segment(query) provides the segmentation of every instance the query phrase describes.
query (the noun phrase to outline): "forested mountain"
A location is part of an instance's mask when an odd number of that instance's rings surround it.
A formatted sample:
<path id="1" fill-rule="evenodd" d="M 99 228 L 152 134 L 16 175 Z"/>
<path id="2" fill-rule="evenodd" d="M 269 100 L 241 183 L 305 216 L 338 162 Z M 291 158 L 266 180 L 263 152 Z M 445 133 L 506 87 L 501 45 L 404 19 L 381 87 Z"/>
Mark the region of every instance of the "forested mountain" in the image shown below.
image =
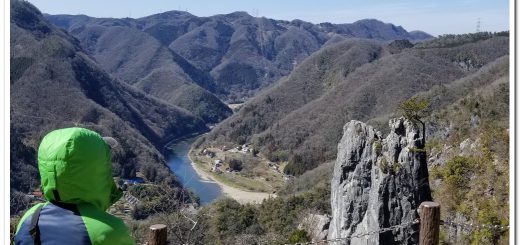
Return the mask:
<path id="1" fill-rule="evenodd" d="M 135 177 L 137 171 L 141 172 L 149 181 L 165 182 L 173 186 L 179 186 L 177 179 L 169 170 L 160 151 L 166 142 L 206 130 L 204 122 L 186 110 L 170 105 L 151 97 L 127 84 L 114 79 L 97 65 L 94 60 L 85 53 L 76 39 L 50 24 L 35 7 L 24 1 L 11 1 L 11 41 L 10 71 L 11 123 L 11 187 L 16 191 L 27 192 L 38 187 L 38 178 L 36 168 L 36 150 L 43 136 L 52 130 L 59 128 L 76 126 L 89 128 L 105 136 L 111 136 L 119 140 L 120 146 L 114 150 L 114 175 L 124 177 Z"/>
<path id="2" fill-rule="evenodd" d="M 208 109 L 203 112 L 218 111 L 221 116 L 208 118 L 214 122 L 228 115 L 214 98 L 209 99 L 202 105 L 195 103 L 203 94 L 206 99 L 212 97 L 207 93 L 201 92 L 201 87 L 223 100 L 230 102 L 242 101 L 252 96 L 259 90 L 272 84 L 282 77 L 290 73 L 294 66 L 322 47 L 343 39 L 355 37 L 387 41 L 398 39 L 408 39 L 414 41 L 432 38 L 428 34 L 421 32 L 408 32 L 401 27 L 371 19 L 363 20 L 350 24 L 334 24 L 328 23 L 314 24 L 300 20 L 286 21 L 254 17 L 244 12 L 237 12 L 207 17 L 198 17 L 182 11 L 172 11 L 137 19 L 92 18 L 85 16 L 63 15 L 50 15 L 46 17 L 54 24 L 63 28 L 80 40 L 81 45 L 93 55 L 103 68 L 118 77 L 152 94 L 191 111 L 198 111 L 202 106 Z M 189 98 L 177 98 L 187 91 L 194 91 L 196 95 Z"/>
<path id="3" fill-rule="evenodd" d="M 82 32 L 76 29 L 68 31 L 80 40 L 80 44 L 90 53 L 103 68 L 115 77 L 135 86 L 148 93 L 166 101 L 173 105 L 179 106 L 193 112 L 208 123 L 217 123 L 231 114 L 231 110 L 210 92 L 215 90 L 212 78 L 206 73 L 196 68 L 152 36 L 131 27 L 132 23 L 126 23 L 128 20 L 101 20 L 81 27 Z M 52 22 L 55 18 L 48 17 Z"/>
<path id="4" fill-rule="evenodd" d="M 384 226 L 401 224 L 400 215 L 414 213 L 420 201 L 433 199 L 441 204 L 443 219 L 457 222 L 501 226 L 509 226 L 508 161 L 509 125 L 509 32 L 432 36 L 420 31 L 408 32 L 401 27 L 368 18 L 350 24 L 310 23 L 301 20 L 285 21 L 254 17 L 243 11 L 200 18 L 186 12 L 172 11 L 137 19 L 95 18 L 77 15 L 43 15 L 28 2 L 13 0 L 11 4 L 11 81 L 11 174 L 11 213 L 15 214 L 29 204 L 18 202 L 39 185 L 36 161 L 37 148 L 43 136 L 53 129 L 73 126 L 89 128 L 118 140 L 120 146 L 113 150 L 114 176 L 127 177 L 143 176 L 150 184 L 129 186 L 128 191 L 142 201 L 127 223 L 139 244 L 145 242 L 151 224 L 166 223 L 171 231 L 168 238 L 170 243 L 211 244 L 281 244 L 322 240 L 329 234 L 335 239 L 337 231 L 326 233 L 333 225 L 340 206 L 346 217 L 357 216 L 367 207 L 390 208 L 379 219 Z M 226 162 L 225 151 L 243 157 L 245 167 L 267 165 L 286 185 L 273 190 L 277 196 L 256 204 L 243 204 L 225 198 L 188 211 L 179 208 L 179 201 L 197 200 L 185 192 L 174 174 L 166 167 L 162 148 L 167 142 L 207 131 L 209 124 L 217 124 L 213 129 L 193 144 L 191 153 L 218 150 L 221 155 L 210 160 L 210 164 L 221 158 Z M 462 243 L 507 244 L 507 229 L 484 228 L 461 233 L 442 227 L 441 241 Z M 415 96 L 429 102 L 429 110 L 422 119 L 426 122 L 425 135 L 420 135 L 417 123 L 393 118 L 401 102 Z M 428 177 L 431 189 L 418 191 L 426 194 L 412 204 L 379 205 L 376 199 L 392 197 L 390 204 L 402 199 Z M 360 185 L 343 184 L 345 193 L 357 193 L 365 196 L 340 195 L 334 186 L 346 179 L 351 179 Z M 365 181 L 376 176 L 372 172 L 379 174 L 376 182 L 390 185 L 382 192 Z M 352 155 L 365 151 L 383 159 L 361 161 Z M 233 115 L 226 102 L 245 102 Z M 260 174 L 265 170 L 258 168 L 259 175 L 241 177 L 276 182 Z M 347 168 L 334 170 L 334 159 L 349 163 Z M 393 239 L 387 234 L 371 237 L 385 243 Z M 408 164 L 410 159 L 420 159 L 420 170 Z M 351 136 L 338 145 L 345 129 Z M 357 135 L 369 136 L 374 141 L 357 140 Z M 238 153 L 227 150 L 248 143 Z M 405 125 L 411 135 L 405 136 L 400 125 Z M 381 226 L 377 225 L 359 231 L 375 230 Z M 240 176 L 239 172 L 229 171 L 229 175 Z M 368 192 L 371 202 L 363 202 Z M 334 196 L 347 198 L 335 202 Z"/>
<path id="5" fill-rule="evenodd" d="M 206 144 L 252 143 L 272 161 L 289 161 L 285 171 L 292 174 L 300 174 L 315 167 L 320 163 L 336 158 L 337 145 L 344 123 L 350 120 L 369 121 L 372 125 L 380 126 L 394 112 L 401 101 L 423 91 L 430 91 L 433 109 L 448 105 L 460 98 L 473 89 L 486 85 L 507 74 L 501 67 L 508 65 L 507 59 L 509 43 L 507 33 L 491 34 L 484 33 L 457 37 L 458 42 L 451 42 L 455 37 L 445 36 L 416 46 L 402 41 L 386 44 L 368 40 L 352 39 L 331 45 L 315 53 L 296 68 L 289 76 L 243 105 L 240 111 L 220 124 L 205 138 Z"/>

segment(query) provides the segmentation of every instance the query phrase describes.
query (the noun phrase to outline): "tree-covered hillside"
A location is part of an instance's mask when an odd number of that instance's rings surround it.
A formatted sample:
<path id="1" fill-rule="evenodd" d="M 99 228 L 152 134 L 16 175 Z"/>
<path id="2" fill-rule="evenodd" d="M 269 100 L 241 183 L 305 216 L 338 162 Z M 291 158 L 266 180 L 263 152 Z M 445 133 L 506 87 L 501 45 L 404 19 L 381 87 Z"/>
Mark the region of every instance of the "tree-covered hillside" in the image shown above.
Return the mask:
<path id="1" fill-rule="evenodd" d="M 154 182 L 163 182 L 176 187 L 180 186 L 177 179 L 169 170 L 161 153 L 163 145 L 169 141 L 206 130 L 205 123 L 186 110 L 172 106 L 151 97 L 126 84 L 114 79 L 99 67 L 81 48 L 77 40 L 50 24 L 35 7 L 24 1 L 11 1 L 11 57 L 10 106 L 11 118 L 11 193 L 19 191 L 26 193 L 34 190 L 39 186 L 36 168 L 36 150 L 43 136 L 52 130 L 67 127 L 83 127 L 91 129 L 105 136 L 111 136 L 118 140 L 120 147 L 114 150 L 114 175 L 122 177 L 135 177 L 137 172 L 141 172 L 147 180 Z"/>
<path id="2" fill-rule="evenodd" d="M 394 112 L 401 101 L 417 93 L 435 88 L 440 92 L 449 90 L 436 100 L 438 106 L 453 102 L 468 92 L 466 86 L 483 86 L 493 81 L 494 65 L 508 55 L 509 40 L 506 36 L 496 35 L 482 40 L 471 40 L 452 47 L 442 48 L 411 47 L 407 45 L 383 44 L 366 40 L 349 40 L 331 45 L 315 53 L 295 69 L 287 78 L 283 79 L 275 86 L 244 104 L 238 112 L 218 126 L 207 136 L 202 139 L 207 144 L 235 144 L 252 143 L 266 156 L 273 161 L 289 161 L 285 171 L 290 174 L 300 174 L 315 167 L 321 163 L 335 158 L 337 145 L 344 123 L 352 119 L 364 121 L 370 120 L 371 124 L 386 123 L 388 116 Z M 468 80 L 479 80 L 474 84 Z"/>
<path id="3" fill-rule="evenodd" d="M 274 83 L 280 78 L 290 73 L 294 66 L 302 61 L 312 53 L 338 39 L 355 38 L 367 38 L 382 41 L 401 39 L 415 41 L 432 38 L 424 32 L 409 33 L 402 27 L 372 19 L 362 20 L 349 24 L 334 24 L 328 23 L 314 24 L 300 20 L 286 21 L 255 17 L 243 12 L 237 12 L 206 17 L 198 17 L 186 12 L 178 11 L 171 11 L 137 19 L 126 18 L 122 19 L 101 18 L 67 15 L 48 15 L 47 18 L 54 24 L 68 31 L 79 40 L 81 45 L 95 57 L 104 69 L 132 84 L 139 82 L 153 91 L 161 91 L 161 94 L 151 93 L 163 99 L 165 93 L 172 93 L 185 83 L 194 84 L 215 94 L 221 99 L 229 102 L 242 101 L 252 96 L 258 91 Z M 169 70 L 168 76 L 155 76 L 154 80 L 144 79 L 157 71 L 164 71 Z M 214 108 L 218 108 L 216 104 L 210 104 Z"/>

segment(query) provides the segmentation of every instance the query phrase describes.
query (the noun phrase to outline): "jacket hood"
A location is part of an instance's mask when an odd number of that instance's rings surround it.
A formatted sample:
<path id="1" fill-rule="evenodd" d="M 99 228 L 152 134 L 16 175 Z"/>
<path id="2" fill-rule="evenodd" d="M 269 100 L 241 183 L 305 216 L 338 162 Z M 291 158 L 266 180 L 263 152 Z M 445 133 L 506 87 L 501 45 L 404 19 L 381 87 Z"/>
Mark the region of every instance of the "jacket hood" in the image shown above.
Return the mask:
<path id="1" fill-rule="evenodd" d="M 53 131 L 47 134 L 42 141 L 39 147 L 38 154 L 38 165 L 41 178 L 41 183 L 45 198 L 50 201 L 56 201 L 75 204 L 85 203 L 89 203 L 102 210 L 105 210 L 122 196 L 122 192 L 118 189 L 113 180 L 112 175 L 111 152 L 110 148 L 100 135 L 90 130 L 82 128 L 66 128 Z"/>

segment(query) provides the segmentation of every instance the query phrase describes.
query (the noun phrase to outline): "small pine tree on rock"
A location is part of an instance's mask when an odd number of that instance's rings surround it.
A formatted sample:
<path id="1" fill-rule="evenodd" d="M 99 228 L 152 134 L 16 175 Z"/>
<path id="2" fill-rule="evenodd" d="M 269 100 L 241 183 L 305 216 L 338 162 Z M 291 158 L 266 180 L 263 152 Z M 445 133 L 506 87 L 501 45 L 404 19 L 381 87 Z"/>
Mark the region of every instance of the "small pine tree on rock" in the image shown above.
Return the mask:
<path id="1" fill-rule="evenodd" d="M 426 138 L 425 131 L 425 122 L 421 119 L 428 115 L 430 105 L 430 101 L 428 99 L 416 96 L 415 96 L 401 102 L 398 108 L 398 112 L 404 117 L 409 120 L 413 123 L 420 123 L 422 126 L 422 137 L 423 135 L 422 142 L 424 147 Z"/>

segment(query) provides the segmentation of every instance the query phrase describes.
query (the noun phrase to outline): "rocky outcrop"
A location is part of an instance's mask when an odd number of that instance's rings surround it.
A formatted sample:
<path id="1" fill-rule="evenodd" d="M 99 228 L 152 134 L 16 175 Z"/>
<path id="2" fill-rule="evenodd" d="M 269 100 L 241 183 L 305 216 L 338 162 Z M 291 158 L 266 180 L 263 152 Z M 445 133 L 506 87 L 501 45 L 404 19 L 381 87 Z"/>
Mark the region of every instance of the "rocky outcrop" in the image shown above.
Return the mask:
<path id="1" fill-rule="evenodd" d="M 383 140 L 381 133 L 376 131 L 370 126 L 358 121 L 352 121 L 343 126 L 344 134 L 338 146 L 338 152 L 331 185 L 332 219 L 329 228 L 328 239 L 353 236 L 412 221 L 419 217 L 416 211 L 422 201 L 431 200 L 426 159 L 426 155 L 419 128 L 404 118 L 390 120 L 389 125 L 391 129 L 389 135 Z M 418 244 L 418 224 L 394 230 L 344 241 L 342 244 Z"/>
<path id="2" fill-rule="evenodd" d="M 312 242 L 316 242 L 326 240 L 328 234 L 328 230 L 330 222 L 330 218 L 328 215 L 312 214 L 312 213 L 307 215 L 303 218 L 298 226 L 298 229 L 305 230 L 310 237 Z"/>

